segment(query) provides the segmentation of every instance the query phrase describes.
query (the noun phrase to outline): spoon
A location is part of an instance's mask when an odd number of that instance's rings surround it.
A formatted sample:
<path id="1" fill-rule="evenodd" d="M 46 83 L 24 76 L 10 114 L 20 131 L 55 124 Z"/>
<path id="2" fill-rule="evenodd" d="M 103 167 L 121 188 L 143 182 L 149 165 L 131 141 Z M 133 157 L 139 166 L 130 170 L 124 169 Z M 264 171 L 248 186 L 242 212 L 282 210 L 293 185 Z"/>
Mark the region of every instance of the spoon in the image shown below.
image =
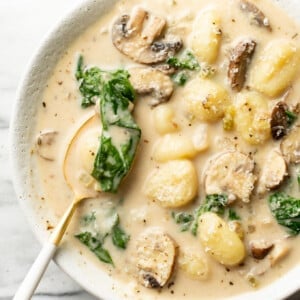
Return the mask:
<path id="1" fill-rule="evenodd" d="M 13 300 L 26 300 L 31 298 L 41 279 L 49 263 L 53 257 L 61 241 L 73 215 L 77 208 L 79 203 L 83 200 L 96 197 L 98 193 L 95 190 L 84 187 L 82 183 L 76 185 L 76 178 L 74 170 L 71 166 L 71 162 L 75 160 L 70 154 L 72 149 L 76 149 L 81 136 L 88 128 L 96 126 L 101 129 L 101 123 L 99 117 L 95 115 L 92 115 L 83 123 L 73 136 L 68 146 L 64 157 L 63 168 L 64 177 L 67 183 L 73 192 L 74 195 L 73 200 L 60 220 L 39 254 L 16 293 Z"/>

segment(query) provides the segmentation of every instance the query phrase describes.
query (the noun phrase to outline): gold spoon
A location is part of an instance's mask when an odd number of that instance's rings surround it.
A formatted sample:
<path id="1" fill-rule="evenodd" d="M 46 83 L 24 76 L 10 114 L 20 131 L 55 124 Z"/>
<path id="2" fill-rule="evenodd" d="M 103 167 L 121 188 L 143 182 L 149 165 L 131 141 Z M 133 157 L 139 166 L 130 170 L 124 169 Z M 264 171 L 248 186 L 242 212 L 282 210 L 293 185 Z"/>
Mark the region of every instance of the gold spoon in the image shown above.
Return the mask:
<path id="1" fill-rule="evenodd" d="M 81 136 L 89 128 L 95 127 L 101 129 L 100 117 L 94 114 L 83 123 L 73 136 L 68 146 L 64 157 L 63 168 L 64 178 L 74 194 L 73 200 L 60 220 L 39 254 L 16 293 L 13 300 L 26 300 L 31 298 L 43 275 L 49 263 L 53 257 L 57 248 L 61 241 L 74 213 L 81 201 L 90 198 L 95 198 L 99 193 L 93 189 L 84 187 L 82 183 L 78 182 L 78 179 L 75 174 L 76 174 L 72 168 L 72 161 L 77 160 L 71 155 L 71 150 L 76 149 Z"/>

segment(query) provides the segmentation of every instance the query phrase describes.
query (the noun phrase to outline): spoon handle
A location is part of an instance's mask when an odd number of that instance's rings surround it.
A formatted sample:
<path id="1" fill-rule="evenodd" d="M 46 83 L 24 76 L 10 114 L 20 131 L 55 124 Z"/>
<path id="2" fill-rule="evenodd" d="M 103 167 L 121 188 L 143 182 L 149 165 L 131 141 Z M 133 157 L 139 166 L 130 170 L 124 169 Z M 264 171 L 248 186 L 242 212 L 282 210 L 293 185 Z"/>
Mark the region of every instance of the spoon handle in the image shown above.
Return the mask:
<path id="1" fill-rule="evenodd" d="M 41 251 L 21 284 L 14 297 L 13 300 L 29 300 L 32 296 L 42 277 L 49 263 L 53 257 L 58 246 L 75 211 L 78 203 L 75 198 L 75 200 L 69 207 L 55 228 L 49 239 L 43 247 Z"/>
<path id="2" fill-rule="evenodd" d="M 57 246 L 51 242 L 49 240 L 43 247 L 41 251 L 33 264 L 30 269 L 22 283 L 14 296 L 13 300 L 26 300 L 31 298 L 35 290 L 39 283 L 41 278 L 45 271 L 55 252 L 57 248 Z"/>

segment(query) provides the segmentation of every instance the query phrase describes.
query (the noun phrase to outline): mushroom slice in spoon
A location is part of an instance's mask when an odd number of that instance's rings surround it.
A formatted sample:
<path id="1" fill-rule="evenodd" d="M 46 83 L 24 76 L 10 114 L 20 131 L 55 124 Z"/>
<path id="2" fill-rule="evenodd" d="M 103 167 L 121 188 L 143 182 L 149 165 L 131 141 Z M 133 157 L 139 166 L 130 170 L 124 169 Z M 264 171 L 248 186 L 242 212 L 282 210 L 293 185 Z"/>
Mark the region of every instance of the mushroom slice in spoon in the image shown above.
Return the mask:
<path id="1" fill-rule="evenodd" d="M 226 152 L 219 155 L 218 157 L 211 161 L 205 172 L 205 178 L 204 182 L 205 186 L 206 194 L 227 194 L 230 200 L 240 199 L 244 202 L 250 202 L 250 196 L 254 187 L 254 182 L 256 181 L 256 177 L 253 173 L 254 169 L 254 161 L 248 156 L 238 151 L 234 151 L 232 152 Z"/>
<path id="2" fill-rule="evenodd" d="M 150 102 L 150 106 L 156 106 L 160 104 L 168 101 L 171 96 L 173 92 L 173 85 L 172 81 L 169 76 L 154 68 L 150 68 L 136 67 L 138 68 L 133 68 L 129 70 L 130 76 L 130 81 L 135 90 L 139 94 L 148 94 L 153 97 Z"/>
<path id="3" fill-rule="evenodd" d="M 293 163 L 297 164 L 300 163 L 300 138 L 299 140 L 300 132 L 300 127 L 295 126 L 290 132 L 282 141 L 280 147 L 281 147 L 281 151 L 287 162 L 288 163 Z"/>
<path id="4" fill-rule="evenodd" d="M 170 277 L 172 273 L 175 260 L 176 253 L 176 249 L 174 241 L 168 235 L 158 228 L 150 228 L 145 232 L 137 239 L 136 246 L 136 263 L 138 274 L 138 281 L 146 287 L 151 288 L 160 288 L 164 286 Z"/>
<path id="5" fill-rule="evenodd" d="M 112 28 L 112 39 L 113 43 L 118 50 L 138 63 L 151 64 L 164 61 L 168 56 L 173 55 L 182 47 L 182 41 L 178 36 L 170 35 L 163 40 L 157 40 L 160 36 L 165 26 L 166 22 L 164 19 L 150 14 L 140 7 L 136 7 L 132 12 L 131 16 L 127 15 L 123 15 L 116 20 Z M 149 18 L 146 23 L 146 17 L 150 17 Z"/>

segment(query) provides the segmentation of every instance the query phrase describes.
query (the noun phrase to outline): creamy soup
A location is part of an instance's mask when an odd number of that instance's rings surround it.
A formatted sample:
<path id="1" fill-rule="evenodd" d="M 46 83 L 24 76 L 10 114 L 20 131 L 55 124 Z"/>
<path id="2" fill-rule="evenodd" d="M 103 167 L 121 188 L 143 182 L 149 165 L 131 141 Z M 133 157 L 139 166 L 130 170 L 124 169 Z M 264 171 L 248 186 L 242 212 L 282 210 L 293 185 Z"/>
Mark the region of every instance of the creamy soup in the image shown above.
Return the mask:
<path id="1" fill-rule="evenodd" d="M 299 27 L 270 1 L 217 0 L 205 1 L 200 0 L 146 1 L 118 1 L 109 12 L 74 41 L 57 64 L 46 86 L 38 113 L 33 153 L 37 163 L 40 195 L 59 219 L 75 196 L 81 197 L 92 191 L 96 196 L 81 203 L 68 232 L 66 242 L 83 253 L 87 259 L 132 288 L 129 299 L 197 299 L 217 299 L 259 289 L 275 280 L 299 263 L 299 206 L 300 151 L 298 122 L 300 86 L 299 75 Z M 56 224 L 47 224 L 49 231 Z"/>

